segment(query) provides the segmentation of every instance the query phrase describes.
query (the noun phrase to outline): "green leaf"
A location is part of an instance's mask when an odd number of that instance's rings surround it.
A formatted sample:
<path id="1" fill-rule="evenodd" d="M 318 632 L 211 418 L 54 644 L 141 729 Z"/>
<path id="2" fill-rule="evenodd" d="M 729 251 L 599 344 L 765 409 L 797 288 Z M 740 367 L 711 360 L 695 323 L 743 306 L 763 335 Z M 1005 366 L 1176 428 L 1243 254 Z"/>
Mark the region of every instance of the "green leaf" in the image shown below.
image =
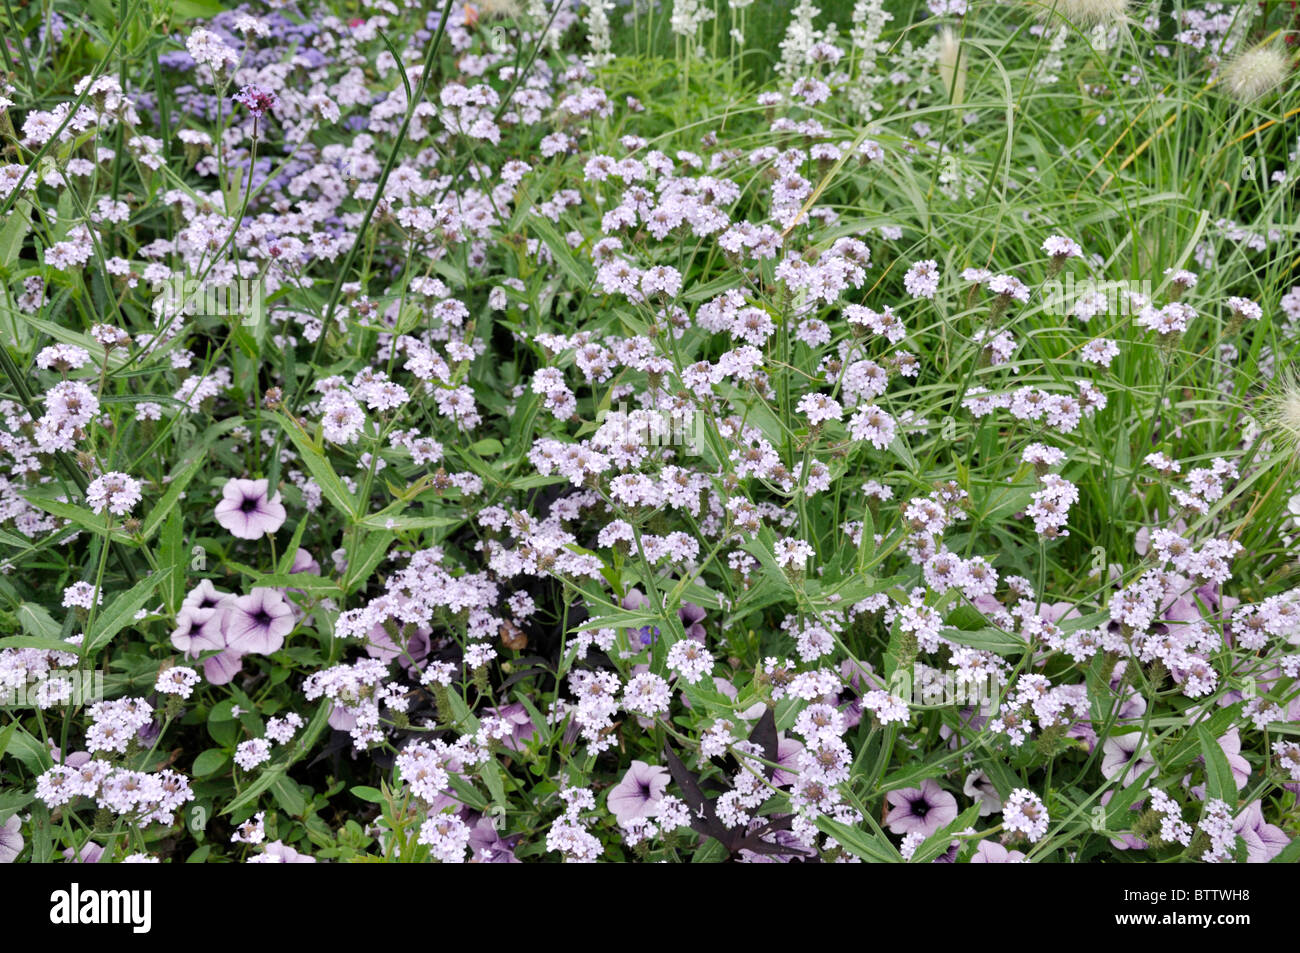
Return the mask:
<path id="1" fill-rule="evenodd" d="M 463 521 L 459 518 L 443 516 L 416 516 L 386 515 L 382 512 L 368 516 L 358 521 L 358 525 L 374 530 L 395 532 L 399 531 L 420 530 L 436 527 L 454 525 Z"/>
<path id="2" fill-rule="evenodd" d="M 255 803 L 261 795 L 285 775 L 290 767 L 309 752 L 324 729 L 334 704 L 330 699 L 323 699 L 307 726 L 297 739 L 270 762 L 262 767 L 260 775 L 237 797 L 227 804 L 220 813 L 224 816 L 241 810 Z"/>
<path id="3" fill-rule="evenodd" d="M 385 803 L 385 798 L 382 792 L 374 787 L 359 785 L 351 788 L 350 790 L 353 795 L 364 801 L 372 803 L 381 804 Z"/>
<path id="4" fill-rule="evenodd" d="M 1200 725 L 1197 729 L 1202 756 L 1205 762 L 1207 793 L 1208 799 L 1219 799 L 1228 804 L 1229 808 L 1235 809 L 1237 802 L 1237 786 L 1228 760 L 1217 740 L 1206 725 Z"/>
<path id="5" fill-rule="evenodd" d="M 298 818 L 305 812 L 307 805 L 297 785 L 286 775 L 281 775 L 272 784 L 270 789 L 279 807 L 292 817 Z"/>
<path id="6" fill-rule="evenodd" d="M 960 644 L 1000 654 L 1015 653 L 1022 653 L 1028 649 L 1027 643 L 1014 635 L 992 628 L 986 628 L 975 631 L 964 631 L 956 629 L 943 629 L 940 636 Z"/>
<path id="7" fill-rule="evenodd" d="M 12 721 L 8 727 L 0 731 L 0 758 L 2 758 L 8 749 L 10 743 L 18 728 L 18 721 Z"/>
<path id="8" fill-rule="evenodd" d="M 11 212 L 0 227 L 0 269 L 7 271 L 19 258 L 25 237 L 30 230 L 31 222 L 31 203 L 26 199 L 19 199 L 14 205 Z"/>
<path id="9" fill-rule="evenodd" d="M 8 739 L 4 749 L 7 754 L 21 762 L 31 774 L 39 774 L 53 766 L 53 760 L 48 748 L 15 722 L 10 727 L 16 729 Z"/>
<path id="10" fill-rule="evenodd" d="M 825 815 L 816 817 L 816 824 L 819 829 L 832 837 L 849 852 L 865 861 L 883 863 L 902 863 L 902 857 L 888 841 L 883 842 L 879 836 L 833 820 Z"/>
<path id="11" fill-rule="evenodd" d="M 350 593 L 354 588 L 365 584 L 371 577 L 373 570 L 386 555 L 389 547 L 394 541 L 393 532 L 376 530 L 368 533 L 358 534 L 359 538 L 352 540 L 346 547 L 347 568 L 340 586 L 345 593 Z"/>
<path id="12" fill-rule="evenodd" d="M 76 652 L 77 647 L 59 639 L 51 639 L 41 636 L 18 635 L 0 638 L 0 649 L 17 648 L 37 649 L 47 651 Z"/>
<path id="13" fill-rule="evenodd" d="M 221 749 L 213 748 L 201 752 L 194 761 L 193 770 L 194 777 L 205 777 L 215 773 L 227 764 L 229 760 L 227 752 Z"/>
<path id="14" fill-rule="evenodd" d="M 349 524 L 355 521 L 357 517 L 355 501 L 332 466 L 315 443 L 309 440 L 305 432 L 296 424 L 276 414 L 275 419 L 279 422 L 298 452 L 312 477 L 321 488 L 323 494 L 330 502 L 347 520 Z"/>
<path id="15" fill-rule="evenodd" d="M 49 612 L 45 607 L 35 603 L 24 602 L 18 607 L 17 614 L 22 629 L 32 636 L 62 642 L 62 631 L 60 625 L 56 623 Z M 63 643 L 61 650 L 68 651 L 67 643 Z"/>
<path id="16" fill-rule="evenodd" d="M 185 545 L 183 521 L 179 509 L 174 509 L 168 517 L 160 537 L 159 564 L 173 570 L 161 587 L 161 593 L 164 604 L 169 612 L 176 612 L 183 601 L 185 577 L 190 559 L 190 553 Z"/>
<path id="17" fill-rule="evenodd" d="M 136 614 L 153 595 L 155 589 L 175 571 L 171 566 L 152 573 L 141 580 L 128 591 L 117 596 L 95 620 L 93 628 L 82 646 L 82 658 L 90 658 L 119 632 L 133 622 Z"/>
<path id="18" fill-rule="evenodd" d="M 588 289 L 595 275 L 590 266 L 576 258 L 561 235 L 549 221 L 537 215 L 528 217 L 529 227 L 536 232 L 551 253 L 561 271 L 571 280 L 578 291 Z"/>

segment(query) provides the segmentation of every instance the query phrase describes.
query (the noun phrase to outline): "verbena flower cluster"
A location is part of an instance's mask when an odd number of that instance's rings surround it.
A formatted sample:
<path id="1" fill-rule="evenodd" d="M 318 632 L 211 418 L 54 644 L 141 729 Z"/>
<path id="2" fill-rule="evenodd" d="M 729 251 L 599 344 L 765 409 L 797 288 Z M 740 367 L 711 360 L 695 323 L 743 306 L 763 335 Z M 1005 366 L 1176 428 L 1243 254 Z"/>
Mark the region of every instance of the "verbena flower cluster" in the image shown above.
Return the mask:
<path id="1" fill-rule="evenodd" d="M 1300 601 L 1299 388 L 1288 369 L 1300 345 L 1300 285 L 1290 285 L 1300 148 L 1276 101 L 1295 81 L 1288 58 L 1257 42 L 1286 25 L 1287 10 L 1068 3 L 1042 6 L 931 0 L 910 24 L 888 0 L 858 0 L 841 24 L 802 0 L 770 42 L 778 61 L 756 69 L 746 3 L 655 3 L 662 35 L 642 31 L 643 3 L 267 0 L 160 31 L 144 56 L 90 63 L 70 37 L 101 14 L 17 10 L 0 98 L 0 358 L 0 782 L 0 861 L 36 859 L 485 862 L 693 861 L 967 863 L 1294 859 L 1300 789 Z M 1173 82 L 1204 105 L 1171 128 L 1159 103 Z"/>

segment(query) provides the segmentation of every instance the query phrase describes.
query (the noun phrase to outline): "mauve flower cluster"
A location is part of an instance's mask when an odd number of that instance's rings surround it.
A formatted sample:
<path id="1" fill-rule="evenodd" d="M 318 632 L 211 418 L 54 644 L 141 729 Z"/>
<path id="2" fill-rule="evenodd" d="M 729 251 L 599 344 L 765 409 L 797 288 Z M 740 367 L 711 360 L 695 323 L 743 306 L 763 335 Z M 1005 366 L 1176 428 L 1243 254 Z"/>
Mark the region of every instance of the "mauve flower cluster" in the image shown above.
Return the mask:
<path id="1" fill-rule="evenodd" d="M 256 863 L 373 858 L 469 862 L 723 859 L 1007 863 L 1132 851 L 1157 859 L 1269 861 L 1292 842 L 1284 800 L 1300 791 L 1300 747 L 1272 729 L 1300 719 L 1300 592 L 1285 580 L 1294 527 L 1273 542 L 1250 522 L 1284 480 L 1286 455 L 1246 412 L 1244 353 L 1268 377 L 1300 327 L 1300 288 L 1283 294 L 1237 261 L 1288 239 L 1221 219 L 1177 253 L 1161 241 L 1115 242 L 1108 219 L 1022 198 L 1016 238 L 960 232 L 994 207 L 1049 173 L 982 157 L 1006 121 L 948 79 L 940 36 L 886 42 L 891 17 L 876 0 L 854 4 L 848 31 L 823 28 L 806 0 L 791 14 L 770 85 L 748 91 L 734 122 L 669 124 L 643 87 L 614 71 L 608 5 L 528 2 L 425 10 L 374 2 L 350 20 L 322 5 L 241 4 L 165 40 L 149 90 L 106 74 L 74 83 L 85 103 L 19 109 L 5 85 L 0 106 L 20 135 L 0 178 L 7 236 L 40 231 L 4 290 L 14 304 L 20 400 L 0 399 L 0 522 L 13 551 L 0 568 L 0 615 L 25 634 L 0 650 L 0 694 L 29 693 L 39 718 L 20 718 L 14 782 L 64 819 L 108 810 L 149 837 L 103 848 L 73 823 L 57 834 L 68 858 L 149 861 L 184 838 L 184 805 L 223 812 L 217 848 Z M 1099 22 L 1087 53 L 1113 51 L 1121 94 L 1139 87 L 1159 59 L 1237 40 L 1209 9 L 1145 25 L 1137 59 Z M 1045 91 L 1066 71 L 1068 33 L 1026 21 L 1044 58 L 1026 62 L 1024 86 Z M 1083 293 L 1055 310 L 1056 284 L 1105 278 L 1130 257 L 1159 287 Z M 1013 38 L 1024 12 L 930 2 L 937 23 L 982 16 Z M 110 672 L 106 693 L 79 710 L 69 669 L 97 662 Z M 43 739 L 49 710 L 75 720 L 86 750 L 65 756 Z M 35 812 L 0 822 L 0 863 L 24 857 Z M 669 29 L 695 47 L 705 7 L 675 3 Z M 936 102 L 956 110 L 943 138 L 924 117 Z M 922 203 L 922 192 L 956 212 L 944 225 Z M 1063 154 L 1110 154 L 1086 137 Z M 1226 428 L 1196 416 L 1217 402 Z M 65 292 L 93 272 L 85 297 Z"/>

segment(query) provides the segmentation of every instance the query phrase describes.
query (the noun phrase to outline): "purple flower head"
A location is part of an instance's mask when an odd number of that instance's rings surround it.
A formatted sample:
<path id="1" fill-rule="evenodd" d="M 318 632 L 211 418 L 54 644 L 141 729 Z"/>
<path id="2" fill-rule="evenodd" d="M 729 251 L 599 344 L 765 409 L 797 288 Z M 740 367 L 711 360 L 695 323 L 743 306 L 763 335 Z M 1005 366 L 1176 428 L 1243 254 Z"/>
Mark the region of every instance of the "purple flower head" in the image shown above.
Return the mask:
<path id="1" fill-rule="evenodd" d="M 193 608 L 183 605 L 177 616 L 177 627 L 171 635 L 172 644 L 191 658 L 197 658 L 201 651 L 218 650 L 225 648 L 226 642 L 223 629 L 226 618 L 226 610 L 222 608 Z"/>
<path id="2" fill-rule="evenodd" d="M 975 853 L 971 858 L 970 863 L 1016 863 L 1025 861 L 1026 855 L 1019 851 L 1010 851 L 1001 844 L 995 841 L 986 839 L 979 842 Z"/>
<path id="3" fill-rule="evenodd" d="M 1102 775 L 1109 780 L 1123 773 L 1121 784 L 1128 785 L 1132 783 L 1155 763 L 1146 747 L 1139 748 L 1142 732 L 1132 732 L 1127 734 L 1110 736 L 1103 744 L 1103 757 L 1101 768 Z"/>
<path id="4" fill-rule="evenodd" d="M 481 816 L 470 830 L 469 843 L 472 863 L 522 863 L 514 856 L 514 848 L 521 835 L 512 835 L 505 838 L 501 837 L 490 817 Z"/>
<path id="5" fill-rule="evenodd" d="M 1242 837 L 1247 845 L 1247 863 L 1268 863 L 1290 843 L 1290 839 L 1282 829 L 1265 821 L 1261 810 L 1261 801 L 1257 800 L 1244 807 L 1235 820 L 1233 830 Z"/>
<path id="6" fill-rule="evenodd" d="M 931 779 L 926 779 L 920 788 L 910 788 L 889 792 L 885 797 L 891 808 L 884 821 L 893 833 L 903 835 L 918 831 L 928 837 L 957 818 L 958 811 L 956 799 L 949 793 L 944 791 Z"/>
<path id="7" fill-rule="evenodd" d="M 259 118 L 280 104 L 275 93 L 269 89 L 256 85 L 245 85 L 233 98 L 235 102 L 246 107 L 254 118 Z"/>
<path id="8" fill-rule="evenodd" d="M 502 746 L 509 750 L 518 752 L 523 751 L 526 744 L 532 739 L 536 732 L 536 728 L 524 705 L 516 702 L 499 708 L 486 708 L 485 712 L 500 718 L 507 722 L 512 732 L 501 739 Z"/>
<path id="9" fill-rule="evenodd" d="M 657 813 L 669 780 L 669 771 L 661 766 L 653 766 L 635 759 L 621 781 L 610 790 L 606 804 L 621 826 L 627 827 L 630 822 L 651 817 Z"/>
<path id="10" fill-rule="evenodd" d="M 294 615 L 292 607 L 277 590 L 258 586 L 248 595 L 237 598 L 228 610 L 226 630 L 228 647 L 240 652 L 268 655 L 278 650 L 283 644 L 285 636 L 294 628 Z"/>
<path id="11" fill-rule="evenodd" d="M 24 840 L 21 834 L 21 820 L 15 813 L 0 826 L 0 864 L 13 863 L 22 850 L 24 845 Z"/>
<path id="12" fill-rule="evenodd" d="M 290 574 L 305 573 L 315 575 L 321 575 L 321 566 L 308 550 L 300 547 L 296 551 L 294 560 L 290 569 Z"/>
<path id="13" fill-rule="evenodd" d="M 679 618 L 684 626 L 687 637 L 702 644 L 706 642 L 706 632 L 702 623 L 706 616 L 706 611 L 700 606 L 690 603 L 683 603 L 678 610 Z"/>
<path id="14" fill-rule="evenodd" d="M 661 633 L 657 627 L 645 626 L 639 628 L 627 630 L 629 638 L 633 643 L 645 646 L 651 645 Z M 650 605 L 648 598 L 638 589 L 632 588 L 622 599 L 620 603 L 623 609 L 634 611 Z"/>
<path id="15" fill-rule="evenodd" d="M 242 669 L 242 659 L 244 654 L 228 648 L 215 655 L 210 656 L 203 661 L 204 676 L 210 684 L 219 686 L 229 684 Z"/>
<path id="16" fill-rule="evenodd" d="M 70 862 L 83 863 L 99 863 L 104 853 L 104 847 L 88 840 L 78 851 L 68 847 L 62 852 L 65 859 Z"/>
<path id="17" fill-rule="evenodd" d="M 215 507 L 215 515 L 218 523 L 237 538 L 255 540 L 279 529 L 286 520 L 286 512 L 278 492 L 273 497 L 269 497 L 269 485 L 266 479 L 256 480 L 230 479 L 223 489 L 223 499 Z"/>
<path id="18" fill-rule="evenodd" d="M 317 863 L 316 858 L 302 853 L 278 840 L 266 844 L 263 854 L 250 858 L 249 862 L 264 863 Z"/>

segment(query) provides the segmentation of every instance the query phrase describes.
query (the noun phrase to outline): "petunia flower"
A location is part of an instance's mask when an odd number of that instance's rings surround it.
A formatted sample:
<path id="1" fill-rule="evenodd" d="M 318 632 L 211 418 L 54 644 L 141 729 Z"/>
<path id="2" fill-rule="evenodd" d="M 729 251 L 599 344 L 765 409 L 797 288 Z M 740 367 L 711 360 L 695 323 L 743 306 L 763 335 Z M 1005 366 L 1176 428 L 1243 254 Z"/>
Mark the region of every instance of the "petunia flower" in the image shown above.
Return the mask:
<path id="1" fill-rule="evenodd" d="M 652 817 L 657 813 L 658 807 L 669 780 L 669 770 L 660 766 L 653 766 L 635 759 L 621 781 L 610 790 L 607 801 L 607 807 L 615 816 L 620 826 L 627 827 L 631 822 Z"/>
<path id="2" fill-rule="evenodd" d="M 970 858 L 970 863 L 1017 863 L 1025 861 L 1026 855 L 1019 851 L 1009 850 L 998 842 L 986 839 L 979 842 L 974 855 Z"/>
<path id="3" fill-rule="evenodd" d="M 24 847 L 24 840 L 21 834 L 21 820 L 15 813 L 0 826 L 0 864 L 13 863 Z"/>
<path id="4" fill-rule="evenodd" d="M 286 520 L 286 512 L 278 492 L 273 497 L 269 497 L 269 482 L 265 479 L 256 480 L 232 479 L 223 486 L 223 500 L 216 505 L 215 514 L 218 523 L 236 537 L 243 539 L 256 540 L 279 529 Z"/>
<path id="5" fill-rule="evenodd" d="M 283 644 L 285 636 L 295 627 L 293 607 L 277 590 L 258 586 L 248 595 L 237 598 L 228 609 L 226 629 L 228 647 L 243 653 L 268 655 L 278 650 Z"/>
<path id="6" fill-rule="evenodd" d="M 911 788 L 892 791 L 885 796 L 891 808 L 885 819 L 885 823 L 893 833 L 903 835 L 919 831 L 927 838 L 957 818 L 958 812 L 956 799 L 931 779 L 925 779 L 920 788 Z"/>
<path id="7" fill-rule="evenodd" d="M 1279 827 L 1265 822 L 1261 807 L 1261 801 L 1257 800 L 1244 807 L 1235 820 L 1233 830 L 1244 838 L 1247 848 L 1247 863 L 1268 863 L 1275 857 L 1290 843 L 1290 839 Z"/>
<path id="8" fill-rule="evenodd" d="M 1130 784 L 1155 763 L 1145 745 L 1140 751 L 1138 747 L 1142 732 L 1133 732 L 1128 734 L 1112 736 L 1103 743 L 1102 775 L 1109 780 L 1123 773 L 1121 784 L 1126 785 Z"/>

